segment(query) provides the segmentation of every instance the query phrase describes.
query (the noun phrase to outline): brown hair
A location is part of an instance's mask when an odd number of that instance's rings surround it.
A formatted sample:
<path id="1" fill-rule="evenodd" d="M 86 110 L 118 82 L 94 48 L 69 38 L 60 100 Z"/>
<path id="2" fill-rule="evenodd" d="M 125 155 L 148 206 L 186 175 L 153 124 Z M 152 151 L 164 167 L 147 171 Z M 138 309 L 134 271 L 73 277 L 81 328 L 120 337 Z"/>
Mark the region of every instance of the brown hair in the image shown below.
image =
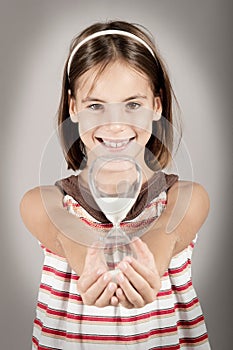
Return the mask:
<path id="1" fill-rule="evenodd" d="M 58 121 L 59 133 L 63 149 L 68 166 L 68 169 L 78 170 L 84 168 L 86 156 L 85 147 L 79 136 L 77 124 L 72 122 L 69 115 L 68 90 L 71 90 L 71 96 L 75 96 L 75 92 L 77 88 L 77 80 L 86 72 L 91 68 L 98 66 L 100 74 L 104 70 L 109 63 L 114 61 L 120 59 L 127 63 L 138 71 L 144 73 L 149 79 L 154 96 L 160 96 L 162 103 L 162 117 L 159 121 L 153 122 L 152 133 L 145 149 L 145 161 L 152 170 L 156 170 L 159 163 L 159 168 L 165 168 L 171 159 L 171 155 L 173 146 L 173 126 L 172 97 L 176 100 L 165 66 L 149 34 L 146 34 L 144 28 L 137 25 L 121 21 L 112 21 L 104 23 L 97 23 L 87 28 L 78 36 L 71 43 L 69 56 L 76 45 L 86 37 L 96 32 L 109 29 L 123 30 L 134 34 L 146 42 L 153 50 L 155 58 L 146 47 L 137 41 L 125 36 L 115 34 L 102 36 L 88 41 L 80 47 L 73 57 L 70 67 L 69 77 L 67 71 L 68 56 L 64 69 L 62 93 L 58 113 Z"/>

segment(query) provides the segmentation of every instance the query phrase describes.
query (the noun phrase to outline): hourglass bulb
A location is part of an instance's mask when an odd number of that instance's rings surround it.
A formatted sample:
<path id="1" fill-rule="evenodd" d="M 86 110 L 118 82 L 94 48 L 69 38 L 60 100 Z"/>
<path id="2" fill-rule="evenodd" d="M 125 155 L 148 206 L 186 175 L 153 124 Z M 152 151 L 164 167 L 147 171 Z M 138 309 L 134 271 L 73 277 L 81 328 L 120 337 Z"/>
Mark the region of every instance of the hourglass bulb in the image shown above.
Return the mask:
<path id="1" fill-rule="evenodd" d="M 108 220 L 113 224 L 113 227 L 103 239 L 105 256 L 108 265 L 110 269 L 114 269 L 121 260 L 127 255 L 133 255 L 133 252 L 130 246 L 130 240 L 121 227 L 121 222 L 123 221 L 134 204 L 139 194 L 142 182 L 142 178 L 141 169 L 137 163 L 133 158 L 125 156 L 102 156 L 94 160 L 91 165 L 89 172 L 89 183 L 92 194 L 98 206 L 105 215 Z"/>

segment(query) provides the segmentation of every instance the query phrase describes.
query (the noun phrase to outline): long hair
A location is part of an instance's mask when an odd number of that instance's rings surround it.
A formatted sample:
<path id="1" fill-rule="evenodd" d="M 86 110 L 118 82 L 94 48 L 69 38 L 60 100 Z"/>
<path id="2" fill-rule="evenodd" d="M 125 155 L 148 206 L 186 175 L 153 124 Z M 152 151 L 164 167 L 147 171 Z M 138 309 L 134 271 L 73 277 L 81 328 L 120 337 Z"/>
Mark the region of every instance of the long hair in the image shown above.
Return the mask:
<path id="1" fill-rule="evenodd" d="M 160 96 L 162 104 L 162 114 L 163 118 L 153 123 L 151 136 L 145 148 L 145 162 L 152 170 L 156 170 L 158 163 L 160 168 L 164 168 L 170 163 L 173 146 L 173 123 L 172 100 L 176 100 L 165 65 L 150 35 L 145 32 L 145 29 L 137 25 L 121 21 L 112 21 L 104 23 L 97 23 L 89 27 L 82 32 L 72 41 L 69 54 L 64 69 L 62 91 L 58 113 L 58 123 L 59 133 L 64 154 L 68 165 L 68 169 L 81 170 L 85 165 L 86 154 L 84 145 L 79 136 L 77 124 L 71 121 L 69 113 L 68 89 L 71 93 L 71 96 L 75 96 L 78 80 L 85 72 L 94 67 L 98 67 L 98 75 L 100 75 L 109 64 L 119 59 L 125 62 L 132 68 L 141 73 L 145 74 L 149 79 L 154 96 Z M 150 46 L 154 53 L 154 57 L 144 45 L 134 39 L 124 36 L 115 34 L 102 36 L 89 40 L 78 49 L 73 58 L 70 66 L 69 77 L 67 73 L 67 66 L 70 55 L 76 45 L 86 37 L 96 32 L 111 29 L 123 30 L 134 34 L 143 40 Z"/>

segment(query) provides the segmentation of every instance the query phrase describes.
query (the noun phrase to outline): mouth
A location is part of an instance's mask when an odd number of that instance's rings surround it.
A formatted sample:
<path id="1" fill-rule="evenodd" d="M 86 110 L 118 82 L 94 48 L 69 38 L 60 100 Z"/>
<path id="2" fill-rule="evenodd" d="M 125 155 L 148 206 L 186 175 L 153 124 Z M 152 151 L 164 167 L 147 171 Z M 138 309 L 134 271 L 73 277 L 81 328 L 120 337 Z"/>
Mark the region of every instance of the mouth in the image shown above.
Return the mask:
<path id="1" fill-rule="evenodd" d="M 132 138 L 118 140 L 114 139 L 109 139 L 96 137 L 97 141 L 99 142 L 105 147 L 110 150 L 121 150 L 126 148 L 135 138 L 136 137 L 130 137 Z"/>

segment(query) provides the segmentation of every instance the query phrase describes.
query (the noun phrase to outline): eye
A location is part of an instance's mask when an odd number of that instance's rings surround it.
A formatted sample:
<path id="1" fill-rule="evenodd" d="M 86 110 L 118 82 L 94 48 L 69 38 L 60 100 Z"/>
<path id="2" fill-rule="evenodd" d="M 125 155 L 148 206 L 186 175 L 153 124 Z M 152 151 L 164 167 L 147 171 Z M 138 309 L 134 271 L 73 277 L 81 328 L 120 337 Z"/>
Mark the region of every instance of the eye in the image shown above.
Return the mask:
<path id="1" fill-rule="evenodd" d="M 86 107 L 89 109 L 93 111 L 103 111 L 104 109 L 104 105 L 95 103 L 93 104 L 92 104 Z"/>
<path id="2" fill-rule="evenodd" d="M 126 104 L 126 109 L 130 111 L 133 111 L 138 109 L 142 106 L 138 103 L 136 102 L 130 102 Z"/>

